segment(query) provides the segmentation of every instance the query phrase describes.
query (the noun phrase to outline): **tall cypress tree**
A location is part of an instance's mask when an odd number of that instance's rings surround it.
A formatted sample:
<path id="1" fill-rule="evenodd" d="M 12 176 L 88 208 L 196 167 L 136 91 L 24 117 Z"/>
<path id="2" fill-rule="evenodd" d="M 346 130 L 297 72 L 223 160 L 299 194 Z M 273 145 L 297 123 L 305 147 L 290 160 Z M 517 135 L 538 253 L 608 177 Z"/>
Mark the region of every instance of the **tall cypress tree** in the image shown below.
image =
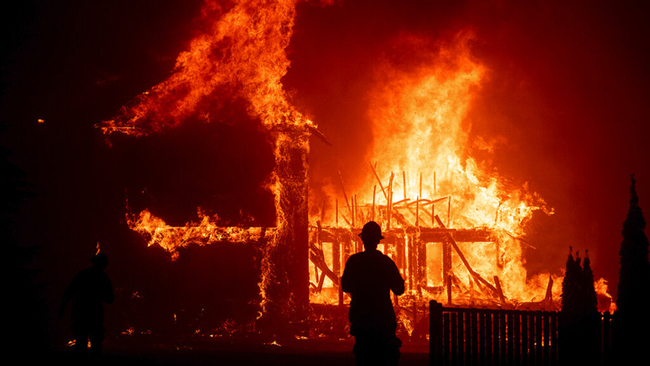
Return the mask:
<path id="1" fill-rule="evenodd" d="M 614 337 L 616 356 L 621 364 L 633 364 L 646 355 L 646 349 L 650 339 L 647 331 L 650 326 L 650 318 L 648 311 L 650 296 L 650 265 L 648 259 L 648 240 L 644 231 L 646 223 L 638 203 L 638 198 L 636 190 L 636 182 L 632 174 L 630 190 L 631 195 L 627 217 L 623 224 L 622 234 L 623 238 L 620 249 L 620 275 L 619 279 L 615 331 Z"/>
<path id="2" fill-rule="evenodd" d="M 560 333 L 559 337 L 560 345 L 560 357 L 561 365 L 570 365 L 578 362 L 578 356 L 576 344 L 576 337 L 578 329 L 576 327 L 578 310 L 580 301 L 578 281 L 579 275 L 579 267 L 574 257 L 572 247 L 567 258 L 565 274 L 562 284 L 562 305 L 560 317 Z"/>
<path id="3" fill-rule="evenodd" d="M 560 360 L 562 365 L 568 365 L 585 364 L 594 365 L 599 362 L 599 314 L 597 308 L 597 297 L 594 286 L 590 260 L 587 254 L 582 262 L 578 251 L 574 259 L 572 248 L 566 262 L 566 270 L 563 282 L 560 339 Z"/>
<path id="4" fill-rule="evenodd" d="M 632 174 L 630 190 L 631 195 L 627 217 L 623 224 L 622 234 L 623 238 L 620 249 L 620 274 L 618 288 L 617 307 L 621 312 L 634 313 L 642 312 L 649 306 L 650 284 L 650 265 L 648 259 L 648 240 L 644 231 L 646 224 L 642 211 L 638 203 L 638 197 L 636 191 L 636 182 Z"/>
<path id="5" fill-rule="evenodd" d="M 577 313 L 580 305 L 579 290 L 579 276 L 580 278 L 579 264 L 574 257 L 573 254 L 572 248 L 570 248 L 570 252 L 567 258 L 565 274 L 562 285 L 562 313 L 568 316 L 572 316 Z"/>
<path id="6" fill-rule="evenodd" d="M 598 365 L 601 361 L 601 316 L 598 310 L 598 300 L 594 285 L 594 278 L 590 263 L 590 259 L 586 250 L 581 273 L 581 305 L 580 336 L 581 348 L 583 351 L 582 360 L 582 364 L 591 365 Z"/>
<path id="7" fill-rule="evenodd" d="M 598 300 L 594 285 L 594 279 L 593 272 L 591 268 L 589 256 L 586 250 L 585 255 L 583 263 L 581 292 L 583 297 L 582 302 L 583 311 L 588 314 L 594 314 L 598 312 Z"/>

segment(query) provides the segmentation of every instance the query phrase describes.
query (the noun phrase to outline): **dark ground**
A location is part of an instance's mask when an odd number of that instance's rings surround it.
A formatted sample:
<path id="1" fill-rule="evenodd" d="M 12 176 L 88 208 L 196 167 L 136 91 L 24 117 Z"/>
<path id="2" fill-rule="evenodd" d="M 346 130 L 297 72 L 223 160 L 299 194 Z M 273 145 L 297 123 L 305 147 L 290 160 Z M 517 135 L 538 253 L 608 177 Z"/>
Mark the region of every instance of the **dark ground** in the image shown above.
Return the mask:
<path id="1" fill-rule="evenodd" d="M 208 339 L 186 342 L 181 346 L 175 346 L 156 344 L 142 344 L 138 341 L 128 344 L 107 343 L 101 360 L 95 364 L 108 365 L 220 365 L 299 365 L 318 366 L 323 365 L 354 366 L 354 358 L 351 352 L 353 343 L 349 340 L 339 341 L 314 341 L 310 340 L 298 341 L 291 345 L 249 344 L 234 344 L 228 341 Z M 428 364 L 428 355 L 426 345 L 404 345 L 402 351 L 402 356 L 399 366 L 423 366 Z M 54 350 L 47 354 L 44 361 L 48 364 L 74 364 L 76 359 L 71 346 Z"/>

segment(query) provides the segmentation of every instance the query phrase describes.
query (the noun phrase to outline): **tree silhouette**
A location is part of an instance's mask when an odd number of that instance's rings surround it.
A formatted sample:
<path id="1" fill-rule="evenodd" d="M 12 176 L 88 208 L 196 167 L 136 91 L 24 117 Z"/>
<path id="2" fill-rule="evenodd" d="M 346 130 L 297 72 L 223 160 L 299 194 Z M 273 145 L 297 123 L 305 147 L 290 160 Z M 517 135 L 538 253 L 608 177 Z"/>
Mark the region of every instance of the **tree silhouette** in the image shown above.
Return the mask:
<path id="1" fill-rule="evenodd" d="M 579 341 L 585 353 L 582 356 L 581 364 L 596 365 L 600 363 L 602 347 L 600 342 L 601 336 L 601 315 L 598 311 L 598 300 L 594 284 L 594 277 L 592 272 L 590 259 L 588 255 L 588 251 L 585 251 L 585 256 L 583 263 L 581 274 L 581 286 L 580 290 L 581 302 L 581 306 L 580 325 L 581 333 Z"/>
<path id="2" fill-rule="evenodd" d="M 586 255 L 582 265 L 580 255 L 576 252 L 576 258 L 573 257 L 573 251 L 571 247 L 567 260 L 565 276 L 563 282 L 560 339 L 561 343 L 560 352 L 561 361 L 563 365 L 587 364 L 597 364 L 600 356 L 599 329 L 600 314 L 597 309 L 597 296 L 595 291 L 589 257 Z"/>
<path id="3" fill-rule="evenodd" d="M 648 307 L 650 284 L 650 265 L 648 259 L 648 240 L 644 231 L 646 223 L 641 209 L 638 204 L 638 197 L 636 191 L 636 182 L 632 174 L 631 179 L 630 193 L 631 195 L 627 217 L 623 224 L 622 234 L 623 238 L 619 252 L 620 256 L 620 274 L 618 288 L 617 306 L 620 311 L 634 313 L 640 312 Z"/>
<path id="4" fill-rule="evenodd" d="M 644 231 L 646 223 L 642 211 L 639 205 L 634 174 L 631 178 L 629 209 L 626 220 L 623 222 L 622 239 L 620 250 L 620 274 L 618 287 L 617 308 L 615 322 L 615 334 L 616 350 L 621 362 L 626 363 L 633 362 L 639 357 L 645 357 L 645 348 L 649 342 L 648 329 L 650 325 L 650 317 L 647 312 L 650 299 L 650 265 L 648 259 L 648 240 Z"/>
<path id="5" fill-rule="evenodd" d="M 583 307 L 583 311 L 588 314 L 593 314 L 598 312 L 598 299 L 594 285 L 594 279 L 593 272 L 591 268 L 590 260 L 588 255 L 588 251 L 585 251 L 585 258 L 583 262 L 582 277 L 581 283 L 582 285 L 581 292 Z"/>
<path id="6" fill-rule="evenodd" d="M 580 290 L 580 273 L 579 256 L 577 261 L 574 259 L 572 246 L 570 248 L 570 252 L 567 258 L 565 274 L 562 285 L 562 312 L 563 314 L 572 316 L 579 313 L 580 303 L 580 298 L 579 294 Z"/>
<path id="7" fill-rule="evenodd" d="M 15 216 L 18 212 L 19 206 L 34 195 L 26 179 L 26 173 L 9 161 L 11 151 L 0 146 L 0 238 L 3 252 L 1 266 L 6 273 L 2 276 L 2 289 L 5 300 L 5 327 L 12 332 L 5 342 L 5 348 L 11 352 L 22 356 L 21 361 L 25 363 L 25 357 L 38 355 L 38 351 L 42 351 L 47 345 L 45 305 L 42 290 L 43 285 L 36 282 L 36 276 L 38 271 L 28 267 L 36 253 L 36 248 L 25 247 L 16 237 L 13 231 Z"/>

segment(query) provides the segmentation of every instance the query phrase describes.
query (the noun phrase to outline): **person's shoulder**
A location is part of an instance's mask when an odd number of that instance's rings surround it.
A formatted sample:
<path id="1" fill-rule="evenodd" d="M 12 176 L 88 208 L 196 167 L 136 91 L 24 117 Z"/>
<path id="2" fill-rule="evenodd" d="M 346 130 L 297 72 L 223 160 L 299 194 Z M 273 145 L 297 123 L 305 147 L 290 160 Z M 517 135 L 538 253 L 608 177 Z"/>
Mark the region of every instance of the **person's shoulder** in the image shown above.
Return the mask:
<path id="1" fill-rule="evenodd" d="M 390 256 L 386 255 L 387 254 L 380 253 L 381 255 L 381 260 L 385 262 L 385 263 L 392 264 L 394 265 L 395 263 Z"/>
<path id="2" fill-rule="evenodd" d="M 367 264 L 367 263 L 375 261 L 374 256 L 366 251 L 362 251 L 351 255 L 348 259 L 346 263 L 346 266 L 362 266 Z"/>
<path id="3" fill-rule="evenodd" d="M 80 270 L 79 270 L 75 276 L 75 277 L 79 278 L 83 277 L 87 277 L 91 272 L 91 268 L 85 268 Z"/>
<path id="4" fill-rule="evenodd" d="M 362 259 L 363 257 L 363 253 L 365 252 L 361 252 L 353 254 L 347 259 L 348 263 L 351 262 L 357 261 Z"/>
<path id="5" fill-rule="evenodd" d="M 379 250 L 376 250 L 372 251 L 367 251 L 363 252 L 364 254 L 364 260 L 369 261 L 375 263 L 384 263 L 388 264 L 390 263 L 394 263 L 391 258 L 380 251 Z"/>

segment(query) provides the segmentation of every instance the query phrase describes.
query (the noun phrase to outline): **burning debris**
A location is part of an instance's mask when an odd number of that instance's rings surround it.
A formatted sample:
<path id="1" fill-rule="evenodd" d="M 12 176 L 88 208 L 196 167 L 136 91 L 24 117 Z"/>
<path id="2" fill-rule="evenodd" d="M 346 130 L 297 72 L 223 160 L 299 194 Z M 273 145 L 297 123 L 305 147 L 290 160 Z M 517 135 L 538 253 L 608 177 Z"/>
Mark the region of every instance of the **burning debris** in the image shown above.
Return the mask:
<path id="1" fill-rule="evenodd" d="M 359 205 L 355 197 L 347 208 L 351 219 L 339 212 L 337 200 L 335 226 L 323 226 L 319 220 L 310 230 L 310 243 L 312 290 L 312 302 L 335 304 L 342 304 L 346 301 L 339 287 L 340 274 L 344 264 L 350 255 L 360 251 L 360 243 L 357 237 L 354 223 L 378 220 L 388 228 L 385 232 L 386 239 L 379 248 L 394 259 L 405 276 L 407 287 L 407 301 L 416 302 L 424 309 L 431 298 L 449 304 L 513 307 L 524 303 L 516 293 L 505 296 L 499 274 L 492 275 L 489 281 L 474 269 L 468 258 L 483 272 L 503 274 L 512 259 L 503 250 L 524 241 L 512 236 L 503 234 L 491 228 L 452 229 L 445 225 L 436 212 L 436 203 L 442 202 L 449 223 L 451 216 L 450 208 L 451 196 L 438 199 L 402 200 L 393 205 L 389 196 L 387 205 L 379 205 L 373 200 L 372 205 Z M 543 289 L 544 297 L 534 305 L 529 303 L 525 306 L 553 308 L 553 279 L 549 277 L 547 287 Z M 338 226 L 340 216 L 347 226 Z M 387 188 L 392 196 L 392 181 Z"/>

